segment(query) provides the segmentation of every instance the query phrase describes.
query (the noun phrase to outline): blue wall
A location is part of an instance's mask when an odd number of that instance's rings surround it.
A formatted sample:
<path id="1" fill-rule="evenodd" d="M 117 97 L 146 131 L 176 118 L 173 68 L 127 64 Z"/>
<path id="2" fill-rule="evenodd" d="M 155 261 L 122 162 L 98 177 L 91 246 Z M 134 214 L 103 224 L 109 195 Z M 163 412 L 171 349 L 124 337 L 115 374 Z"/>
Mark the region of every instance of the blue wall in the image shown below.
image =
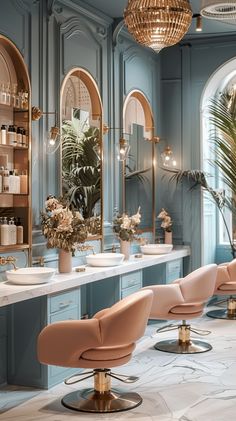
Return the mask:
<path id="1" fill-rule="evenodd" d="M 102 98 L 104 113 L 104 122 L 111 127 L 122 127 L 122 110 L 124 99 L 129 92 L 136 88 L 142 91 L 150 102 L 154 113 L 156 133 L 166 140 L 172 147 L 182 169 L 200 168 L 201 161 L 199 108 L 202 91 L 210 75 L 221 65 L 235 55 L 236 37 L 223 37 L 187 43 L 166 49 L 158 55 L 136 44 L 123 29 L 118 37 L 116 47 L 112 43 L 112 20 L 101 13 L 93 12 L 93 8 L 85 9 L 80 1 L 74 2 L 67 0 L 53 1 L 8 0 L 1 9 L 0 20 L 0 32 L 10 38 L 22 53 L 29 70 L 32 86 L 32 104 L 46 111 L 59 110 L 60 86 L 68 70 L 77 66 L 87 69 L 97 82 Z M 168 177 L 158 168 L 156 187 L 156 205 L 157 213 L 163 206 L 168 209 L 174 221 L 174 241 L 179 244 L 183 243 L 192 245 L 192 265 L 197 268 L 201 262 L 201 197 L 199 192 L 189 192 L 187 187 L 178 187 L 168 182 Z M 47 156 L 44 139 L 47 130 L 54 122 L 50 116 L 32 123 L 32 193 L 33 229 L 33 257 L 46 254 L 49 261 L 54 259 L 54 251 L 46 251 L 40 227 L 40 211 L 44 206 L 44 201 L 48 193 L 59 194 L 59 154 Z M 120 169 L 114 151 L 119 138 L 119 131 L 111 130 L 104 138 L 104 193 L 105 247 L 109 248 L 113 240 L 111 225 L 114 207 L 120 207 Z M 162 145 L 158 144 L 157 148 L 160 153 Z"/>

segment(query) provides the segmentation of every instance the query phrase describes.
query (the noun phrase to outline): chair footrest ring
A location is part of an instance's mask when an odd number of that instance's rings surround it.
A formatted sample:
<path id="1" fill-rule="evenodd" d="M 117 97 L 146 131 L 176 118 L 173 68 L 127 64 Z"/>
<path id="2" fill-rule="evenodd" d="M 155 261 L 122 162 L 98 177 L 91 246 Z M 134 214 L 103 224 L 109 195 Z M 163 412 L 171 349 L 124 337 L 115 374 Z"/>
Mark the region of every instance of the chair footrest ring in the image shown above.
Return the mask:
<path id="1" fill-rule="evenodd" d="M 188 354 L 201 353 L 206 352 L 212 349 L 211 345 L 205 342 L 197 340 L 191 340 L 188 342 L 182 342 L 182 343 L 178 340 L 164 340 L 166 341 L 161 341 L 155 344 L 154 346 L 157 350 L 165 352 L 181 354 Z"/>
<path id="2" fill-rule="evenodd" d="M 80 391 L 76 391 L 66 395 L 61 401 L 64 406 L 70 409 L 82 412 L 103 413 L 108 413 L 124 411 L 129 410 L 138 406 L 143 402 L 141 396 L 136 393 L 121 393 L 117 391 L 110 391 L 103 393 L 96 392 L 93 388 Z"/>

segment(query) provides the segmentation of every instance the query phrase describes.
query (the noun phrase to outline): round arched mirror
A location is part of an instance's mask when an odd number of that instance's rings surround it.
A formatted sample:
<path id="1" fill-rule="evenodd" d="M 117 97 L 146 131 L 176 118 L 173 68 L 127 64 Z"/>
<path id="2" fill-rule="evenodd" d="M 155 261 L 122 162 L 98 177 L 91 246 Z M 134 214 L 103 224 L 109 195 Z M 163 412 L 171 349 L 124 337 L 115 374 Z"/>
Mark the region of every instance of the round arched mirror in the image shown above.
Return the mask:
<path id="1" fill-rule="evenodd" d="M 129 93 L 124 103 L 123 112 L 123 120 L 124 136 L 130 147 L 128 156 L 123 163 L 123 210 L 130 214 L 135 214 L 140 205 L 142 217 L 140 228 L 142 232 L 150 233 L 153 241 L 155 238 L 155 149 L 153 116 L 150 104 L 143 93 L 135 90 Z"/>
<path id="2" fill-rule="evenodd" d="M 102 238 L 103 205 L 102 200 L 102 105 L 100 95 L 96 83 L 90 74 L 82 68 L 73 68 L 66 76 L 62 84 L 60 98 L 62 146 L 61 149 L 61 188 L 63 196 L 67 197 L 73 207 L 80 213 L 83 218 L 89 218 L 91 222 L 90 239 L 97 239 Z"/>

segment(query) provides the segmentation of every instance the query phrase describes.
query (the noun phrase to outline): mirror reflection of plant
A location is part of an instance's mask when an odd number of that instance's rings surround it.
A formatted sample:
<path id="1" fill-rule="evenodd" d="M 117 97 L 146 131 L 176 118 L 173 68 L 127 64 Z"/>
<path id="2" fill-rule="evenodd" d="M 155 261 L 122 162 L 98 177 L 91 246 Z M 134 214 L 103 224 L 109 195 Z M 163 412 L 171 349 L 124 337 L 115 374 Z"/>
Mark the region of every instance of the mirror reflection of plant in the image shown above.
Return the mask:
<path id="1" fill-rule="evenodd" d="M 101 195 L 101 164 L 100 159 L 95 149 L 100 145 L 99 130 L 96 128 L 90 128 L 84 132 L 78 132 L 71 121 L 64 121 L 62 127 L 62 170 L 63 192 L 75 208 L 79 210 L 84 218 L 89 218 L 94 216 L 94 209 L 97 202 L 99 202 Z"/>
<path id="2" fill-rule="evenodd" d="M 138 170 L 136 168 L 136 162 L 132 154 L 129 154 L 128 161 L 129 159 L 129 164 L 126 163 L 125 166 L 125 180 L 131 180 L 135 178 L 139 179 L 137 180 L 143 183 L 146 181 L 148 181 L 148 179 L 144 174 L 152 169 L 150 168 L 149 168 Z"/>

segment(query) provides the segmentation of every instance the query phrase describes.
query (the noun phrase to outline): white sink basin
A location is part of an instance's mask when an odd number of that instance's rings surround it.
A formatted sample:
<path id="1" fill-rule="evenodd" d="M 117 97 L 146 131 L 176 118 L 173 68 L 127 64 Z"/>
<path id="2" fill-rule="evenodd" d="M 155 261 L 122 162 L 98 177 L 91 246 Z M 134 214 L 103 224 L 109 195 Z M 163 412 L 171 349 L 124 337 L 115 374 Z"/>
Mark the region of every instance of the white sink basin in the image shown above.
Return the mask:
<path id="1" fill-rule="evenodd" d="M 171 244 L 149 244 L 141 246 L 140 245 L 141 251 L 144 254 L 155 254 L 153 255 L 160 254 L 165 254 L 171 252 L 172 248 L 173 250 L 173 245 Z"/>
<path id="2" fill-rule="evenodd" d="M 28 267 L 26 268 L 20 268 L 16 270 L 12 270 L 6 271 L 7 280 L 14 284 L 29 285 L 45 283 L 50 282 L 50 281 L 54 274 L 56 270 L 56 269 L 45 267 Z"/>
<path id="3" fill-rule="evenodd" d="M 91 266 L 101 267 L 110 266 L 116 266 L 122 264 L 122 263 L 124 259 L 124 255 L 120 253 L 98 253 L 93 255 L 93 254 L 86 256 L 87 263 Z"/>

